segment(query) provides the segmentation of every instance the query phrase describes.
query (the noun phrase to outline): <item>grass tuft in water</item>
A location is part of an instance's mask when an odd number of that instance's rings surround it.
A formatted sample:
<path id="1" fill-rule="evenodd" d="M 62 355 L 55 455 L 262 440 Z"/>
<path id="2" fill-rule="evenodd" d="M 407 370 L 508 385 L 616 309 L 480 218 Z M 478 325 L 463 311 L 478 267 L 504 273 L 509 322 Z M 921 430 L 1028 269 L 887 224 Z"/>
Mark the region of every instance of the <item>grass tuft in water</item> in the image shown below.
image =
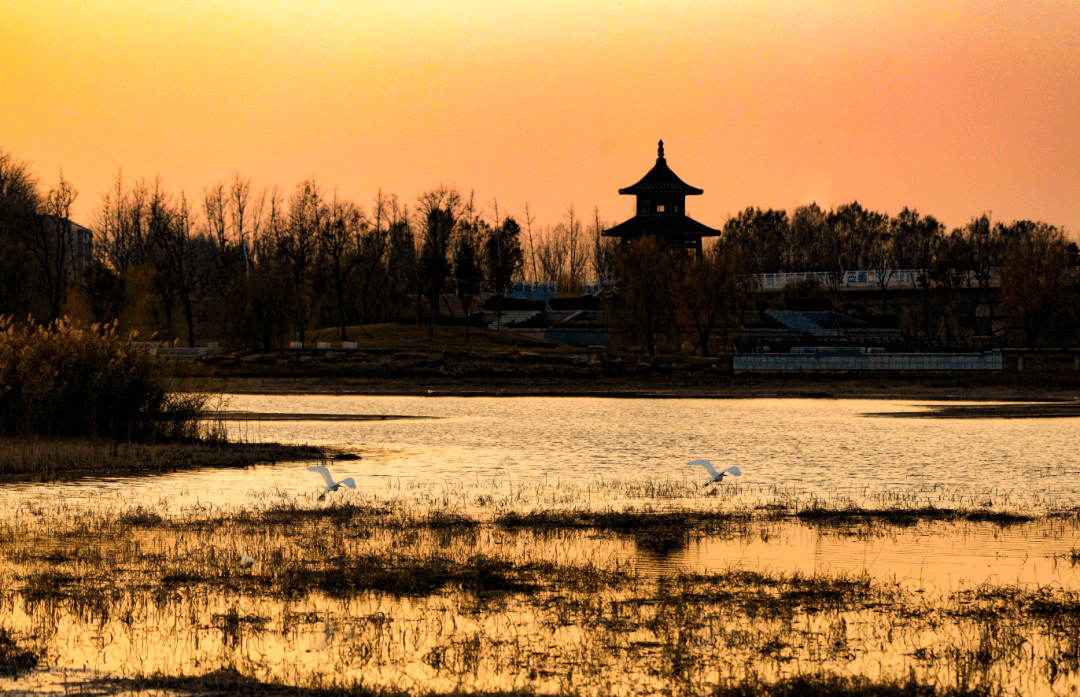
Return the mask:
<path id="1" fill-rule="evenodd" d="M 985 509 L 964 510 L 949 508 L 939 508 L 931 506 L 906 508 L 867 509 L 860 507 L 834 508 L 816 505 L 796 512 L 797 519 L 821 525 L 836 526 L 844 526 L 861 523 L 880 522 L 902 527 L 907 527 L 922 522 L 952 522 L 959 521 L 982 522 L 992 522 L 1003 526 L 1031 522 L 1035 517 L 1026 514 Z"/>
<path id="2" fill-rule="evenodd" d="M 20 647 L 6 629 L 0 627 L 0 676 L 16 676 L 37 666 L 39 662 L 39 658 L 34 652 Z"/>
<path id="3" fill-rule="evenodd" d="M 903 680 L 872 680 L 863 676 L 851 676 L 831 674 L 799 675 L 775 682 L 747 681 L 736 685 L 722 686 L 711 692 L 712 697 L 995 697 L 1001 694 L 1000 690 L 987 687 L 943 687 L 918 682 L 913 676 Z"/>

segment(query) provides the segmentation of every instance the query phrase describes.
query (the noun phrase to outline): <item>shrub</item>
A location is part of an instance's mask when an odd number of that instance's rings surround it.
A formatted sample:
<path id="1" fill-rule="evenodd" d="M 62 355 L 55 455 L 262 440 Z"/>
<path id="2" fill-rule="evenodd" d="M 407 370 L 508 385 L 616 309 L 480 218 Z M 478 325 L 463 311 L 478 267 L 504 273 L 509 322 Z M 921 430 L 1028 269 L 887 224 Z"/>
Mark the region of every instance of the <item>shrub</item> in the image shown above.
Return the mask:
<path id="1" fill-rule="evenodd" d="M 118 332 L 116 323 L 94 325 L 87 329 L 61 319 L 49 325 L 17 326 L 10 317 L 0 317 L 0 432 L 25 436 L 110 438 L 116 441 L 152 442 L 159 439 L 174 440 L 198 437 L 199 423 L 205 412 L 206 396 L 172 393 L 154 376 L 147 351 L 133 344 L 134 333 L 124 337 Z"/>

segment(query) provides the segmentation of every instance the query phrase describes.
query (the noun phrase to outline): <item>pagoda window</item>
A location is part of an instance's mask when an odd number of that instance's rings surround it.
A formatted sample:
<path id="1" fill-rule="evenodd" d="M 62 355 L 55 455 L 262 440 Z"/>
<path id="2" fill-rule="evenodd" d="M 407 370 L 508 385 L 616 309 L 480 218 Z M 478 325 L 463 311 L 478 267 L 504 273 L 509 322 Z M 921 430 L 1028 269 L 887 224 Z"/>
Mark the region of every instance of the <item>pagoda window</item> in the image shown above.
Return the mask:
<path id="1" fill-rule="evenodd" d="M 662 203 L 661 205 L 657 205 L 657 209 L 656 212 L 661 213 L 665 212 L 665 207 Z"/>

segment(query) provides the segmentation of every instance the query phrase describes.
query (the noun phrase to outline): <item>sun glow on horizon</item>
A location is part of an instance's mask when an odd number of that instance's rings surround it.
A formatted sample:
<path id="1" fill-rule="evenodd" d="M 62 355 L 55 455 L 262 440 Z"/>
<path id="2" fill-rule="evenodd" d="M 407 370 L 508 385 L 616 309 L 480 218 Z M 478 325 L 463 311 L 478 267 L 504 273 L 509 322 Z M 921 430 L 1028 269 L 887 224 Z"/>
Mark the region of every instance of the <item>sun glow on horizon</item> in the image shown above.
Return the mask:
<path id="1" fill-rule="evenodd" d="M 955 227 L 988 210 L 1003 219 L 1030 218 L 1080 230 L 1080 89 L 1080 58 L 1073 39 L 1080 30 L 1080 5 L 1063 1 L 1020 6 L 969 0 L 882 7 L 862 2 L 654 2 L 615 0 L 582 7 L 564 0 L 518 3 L 429 1 L 350 3 L 335 0 L 190 3 L 168 0 L 146 3 L 43 0 L 0 9 L 0 22 L 13 29 L 0 40 L 1 147 L 28 161 L 47 186 L 62 169 L 80 191 L 75 218 L 86 221 L 120 167 L 129 178 L 162 176 L 168 188 L 193 195 L 236 172 L 285 191 L 309 175 L 365 205 L 379 188 L 408 199 L 446 182 L 515 213 L 527 201 L 541 223 L 557 222 L 568 203 L 616 222 L 632 215 L 632 203 L 616 193 L 650 168 L 658 138 L 666 140 L 671 169 L 704 192 L 687 212 L 711 227 L 749 205 L 788 209 L 817 200 L 822 207 L 854 200 L 891 214 L 912 206 Z"/>

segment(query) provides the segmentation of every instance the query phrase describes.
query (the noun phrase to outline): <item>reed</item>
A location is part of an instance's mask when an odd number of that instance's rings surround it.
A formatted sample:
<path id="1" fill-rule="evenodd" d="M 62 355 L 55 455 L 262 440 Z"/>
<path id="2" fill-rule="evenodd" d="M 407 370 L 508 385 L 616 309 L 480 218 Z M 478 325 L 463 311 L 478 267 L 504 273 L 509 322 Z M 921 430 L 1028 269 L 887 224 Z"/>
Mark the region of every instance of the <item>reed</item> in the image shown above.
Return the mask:
<path id="1" fill-rule="evenodd" d="M 16 676 L 33 668 L 39 663 L 39 657 L 32 651 L 21 647 L 7 629 L 0 627 L 0 676 Z"/>
<path id="2" fill-rule="evenodd" d="M 206 413 L 206 396 L 171 391 L 153 374 L 148 353 L 133 344 L 134 334 L 123 336 L 115 323 L 81 327 L 61 319 L 49 325 L 18 325 L 9 317 L 0 317 L 0 432 L 28 437 L 84 437 L 148 443 L 163 440 L 195 439 L 201 437 L 200 422 Z"/>
<path id="3" fill-rule="evenodd" d="M 211 438 L 184 442 L 147 444 L 82 438 L 52 439 L 0 436 L 0 483 L 27 481 L 46 481 L 69 480 L 90 476 L 123 476 L 165 473 L 206 467 L 233 468 L 281 462 L 320 459 L 326 457 L 325 450 L 313 446 L 233 441 Z"/>

